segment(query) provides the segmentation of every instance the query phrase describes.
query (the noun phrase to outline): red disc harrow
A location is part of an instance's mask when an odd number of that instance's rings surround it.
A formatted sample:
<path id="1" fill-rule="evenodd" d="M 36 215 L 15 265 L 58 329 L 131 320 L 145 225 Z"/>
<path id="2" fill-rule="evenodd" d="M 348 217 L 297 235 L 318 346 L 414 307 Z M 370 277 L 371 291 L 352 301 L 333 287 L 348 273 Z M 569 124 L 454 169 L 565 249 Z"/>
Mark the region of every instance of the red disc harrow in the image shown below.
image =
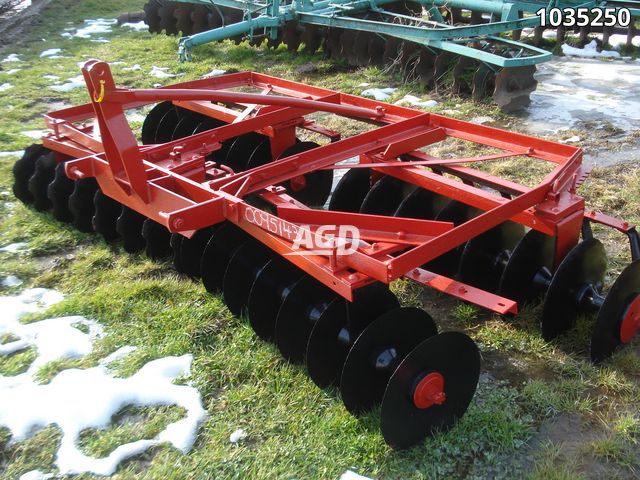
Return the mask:
<path id="1" fill-rule="evenodd" d="M 82 69 L 92 102 L 45 115 L 49 131 L 42 144 L 29 147 L 14 168 L 16 198 L 84 231 L 98 231 L 108 242 L 120 239 L 126 252 L 143 251 L 152 258 L 172 257 L 177 270 L 202 281 L 209 292 L 220 292 L 233 314 L 246 313 L 257 335 L 275 343 L 287 360 L 306 363 L 311 378 L 320 386 L 338 385 L 347 410 L 357 414 L 380 404 L 383 438 L 394 448 L 410 447 L 434 431 L 449 428 L 463 415 L 475 392 L 480 368 L 479 352 L 472 339 L 459 332 L 438 333 L 435 322 L 424 310 L 402 306 L 387 284 L 402 277 L 502 315 L 516 314 L 520 303 L 545 296 L 541 325 L 543 336 L 549 340 L 570 328 L 579 314 L 593 311 L 597 316 L 591 346 L 591 359 L 600 362 L 634 337 L 640 326 L 640 239 L 633 225 L 585 208 L 584 199 L 575 193 L 589 173 L 581 164 L 582 150 L 574 147 L 251 72 L 236 73 L 154 89 L 118 89 L 106 63 L 92 59 Z M 633 260 L 604 296 L 602 292 L 606 263 L 604 248 L 590 233 L 593 222 L 611 227 L 629 236 Z M 516 158 L 524 167 L 539 163 L 550 167 L 539 183 L 530 187 L 489 174 L 486 163 Z M 488 154 L 461 157 L 435 155 L 439 147 L 452 140 L 488 150 Z M 146 117 L 139 142 L 128 123 L 125 111 L 155 104 Z"/>

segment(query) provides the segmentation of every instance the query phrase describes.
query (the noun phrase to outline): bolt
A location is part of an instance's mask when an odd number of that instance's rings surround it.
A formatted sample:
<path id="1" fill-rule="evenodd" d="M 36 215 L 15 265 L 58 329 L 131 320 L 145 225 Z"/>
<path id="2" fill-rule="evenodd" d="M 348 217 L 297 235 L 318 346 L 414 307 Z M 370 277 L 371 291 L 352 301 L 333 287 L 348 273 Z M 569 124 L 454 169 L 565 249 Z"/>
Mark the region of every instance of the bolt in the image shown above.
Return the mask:
<path id="1" fill-rule="evenodd" d="M 460 288 L 459 286 L 459 293 L 463 294 L 467 293 L 467 289 L 466 288 L 461 286 Z"/>
<path id="2" fill-rule="evenodd" d="M 175 230 L 180 230 L 183 226 L 184 224 L 184 220 L 179 217 L 177 217 L 172 221 L 172 225 Z"/>
<path id="3" fill-rule="evenodd" d="M 406 235 L 404 231 L 400 231 L 398 232 L 397 233 L 397 238 L 400 239 L 404 239 Z"/>

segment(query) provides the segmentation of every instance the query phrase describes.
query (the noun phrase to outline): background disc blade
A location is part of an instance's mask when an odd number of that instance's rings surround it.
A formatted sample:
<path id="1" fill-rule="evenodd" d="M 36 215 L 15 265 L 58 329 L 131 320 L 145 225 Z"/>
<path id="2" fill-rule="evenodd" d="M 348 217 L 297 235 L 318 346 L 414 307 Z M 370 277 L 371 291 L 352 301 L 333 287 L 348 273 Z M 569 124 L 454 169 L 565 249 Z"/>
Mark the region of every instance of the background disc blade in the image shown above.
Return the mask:
<path id="1" fill-rule="evenodd" d="M 560 264 L 553 277 L 546 293 L 541 321 L 542 334 L 545 340 L 550 340 L 572 327 L 580 310 L 577 297 L 579 289 L 585 285 L 590 284 L 602 287 L 607 264 L 606 254 L 602 243 L 592 237 L 581 242 L 569 252 Z"/>
<path id="2" fill-rule="evenodd" d="M 498 292 L 502 296 L 515 300 L 521 305 L 525 302 L 534 300 L 544 293 L 543 287 L 535 283 L 535 276 L 545 270 L 550 273 L 554 265 L 556 239 L 535 230 L 530 230 L 515 247 L 508 261 L 501 278 Z"/>
<path id="3" fill-rule="evenodd" d="M 360 334 L 371 322 L 384 313 L 400 306 L 396 297 L 389 289 L 387 285 L 377 282 L 361 288 L 354 292 L 354 302 L 349 302 L 340 297 L 334 299 L 315 324 L 308 341 L 306 362 L 309 376 L 321 389 L 333 384 L 338 384 L 340 374 L 351 345 Z"/>
<path id="4" fill-rule="evenodd" d="M 159 103 L 152 108 L 147 115 L 143 123 L 141 131 L 141 140 L 144 145 L 156 143 L 156 134 L 158 126 L 163 117 L 167 114 L 167 112 L 173 108 L 173 104 L 169 101 L 166 101 Z"/>
<path id="5" fill-rule="evenodd" d="M 374 184 L 364 199 L 360 208 L 360 213 L 392 216 L 404 199 L 415 187 L 403 181 L 390 176 L 384 176 Z"/>
<path id="6" fill-rule="evenodd" d="M 395 217 L 413 218 L 420 219 L 431 220 L 435 218 L 439 212 L 448 202 L 447 198 L 422 188 L 416 187 L 400 204 L 394 214 Z"/>
<path id="7" fill-rule="evenodd" d="M 304 181 L 303 185 L 296 183 L 295 179 L 289 180 L 284 185 L 287 189 L 289 195 L 306 205 L 320 207 L 324 206 L 331 192 L 331 188 L 333 183 L 333 170 L 317 170 L 304 175 Z M 299 154 L 319 147 L 318 143 L 306 141 L 304 142 L 298 142 L 284 151 L 279 158 L 284 158 L 288 156 Z"/>
<path id="8" fill-rule="evenodd" d="M 595 362 L 599 362 L 609 357 L 623 342 L 621 338 L 621 328 L 623 319 L 631 305 L 640 295 L 640 260 L 636 260 L 625 268 L 611 287 L 598 314 L 591 338 L 591 359 Z"/>
<path id="9" fill-rule="evenodd" d="M 463 416 L 475 393 L 480 373 L 480 356 L 477 346 L 468 336 L 459 332 L 446 332 L 426 339 L 404 358 L 390 379 L 385 390 L 381 410 L 381 431 L 386 442 L 393 448 L 402 449 L 411 447 L 437 431 L 445 431 L 452 427 L 458 419 Z M 443 404 L 421 409 L 414 405 L 412 397 L 413 389 L 422 376 L 431 372 L 439 372 L 444 378 L 444 388 L 446 399 Z"/>
<path id="10" fill-rule="evenodd" d="M 47 188 L 47 194 L 52 206 L 51 211 L 52 215 L 59 221 L 67 223 L 72 221 L 73 216 L 69 208 L 69 198 L 73 192 L 76 183 L 68 177 L 65 172 L 65 163 L 61 162 L 56 166 L 54 178 Z"/>
<path id="11" fill-rule="evenodd" d="M 48 151 L 42 144 L 33 144 L 26 148 L 22 157 L 14 163 L 12 170 L 14 179 L 13 190 L 14 196 L 24 203 L 29 204 L 33 202 L 33 196 L 28 188 L 28 183 L 29 179 L 33 174 L 35 170 L 35 163 L 37 159 Z"/>
<path id="12" fill-rule="evenodd" d="M 524 235 L 524 226 L 514 222 L 505 222 L 469 240 L 464 247 L 460 263 L 459 274 L 461 281 L 489 292 L 496 292 L 498 288 L 500 279 L 504 270 L 504 265 L 501 261 L 506 262 L 515 246 Z"/>
<path id="13" fill-rule="evenodd" d="M 90 177 L 81 179 L 75 181 L 74 190 L 69 199 L 69 208 L 73 217 L 73 225 L 82 232 L 88 233 L 93 232 L 92 219 L 95 212 L 93 201 L 94 196 L 99 187 L 95 178 Z"/>
<path id="14" fill-rule="evenodd" d="M 106 241 L 111 241 L 116 239 L 119 235 L 116 229 L 117 220 L 121 213 L 122 209 L 122 205 L 118 202 L 107 196 L 98 189 L 95 194 L 93 200 L 95 211 L 92 221 L 93 228 L 97 233 L 101 234 Z"/>
<path id="15" fill-rule="evenodd" d="M 252 328 L 259 337 L 270 342 L 274 338 L 276 321 L 279 310 L 284 300 L 296 283 L 301 279 L 304 274 L 299 268 L 285 260 L 278 258 L 272 258 L 258 274 L 251 288 L 248 303 L 248 316 Z"/>
<path id="16" fill-rule="evenodd" d="M 171 251 L 170 242 L 171 234 L 166 227 L 150 219 L 146 219 L 143 224 L 141 232 L 142 236 L 145 240 L 145 255 L 152 259 L 160 260 L 171 256 Z"/>
<path id="17" fill-rule="evenodd" d="M 201 272 L 201 277 L 206 290 L 210 293 L 216 293 L 222 288 L 224 276 L 228 264 L 232 254 L 238 247 L 248 240 L 249 236 L 242 230 L 231 223 L 225 221 L 214 233 L 211 237 L 202 255 Z"/>
<path id="18" fill-rule="evenodd" d="M 122 240 L 124 250 L 129 253 L 135 253 L 144 249 L 145 244 L 145 240 L 142 236 L 142 226 L 147 217 L 145 217 L 129 207 L 123 206 L 121 213 L 116 222 L 116 229 Z"/>
<path id="19" fill-rule="evenodd" d="M 399 307 L 383 314 L 371 323 L 356 340 L 349 352 L 343 367 L 340 385 L 342 400 L 348 411 L 358 414 L 369 410 L 381 402 L 389 379 L 401 361 L 422 341 L 437 334 L 437 327 L 428 313 L 423 310 L 412 307 Z"/>
<path id="20" fill-rule="evenodd" d="M 48 186 L 54 179 L 56 168 L 56 160 L 54 152 L 48 152 L 38 157 L 35 163 L 35 167 L 33 173 L 28 181 L 28 189 L 33 199 L 33 207 L 39 211 L 47 211 L 53 206 L 47 194 Z"/>
<path id="21" fill-rule="evenodd" d="M 181 250 L 181 246 L 186 237 L 178 233 L 172 233 L 170 240 L 170 245 L 172 250 L 173 256 L 172 261 L 174 269 L 179 273 L 185 273 L 184 268 L 182 263 Z"/>
<path id="22" fill-rule="evenodd" d="M 277 315 L 275 333 L 275 342 L 282 355 L 291 362 L 298 363 L 304 360 L 308 339 L 314 324 L 331 301 L 336 295 L 326 287 L 308 275 L 302 278 L 290 291 L 284 300 Z"/>
<path id="23" fill-rule="evenodd" d="M 190 238 L 183 237 L 179 245 L 177 255 L 179 258 L 179 263 L 181 268 L 181 272 L 194 278 L 199 278 L 203 253 L 211 237 L 218 227 L 218 225 L 199 230 Z"/>
<path id="24" fill-rule="evenodd" d="M 366 168 L 354 168 L 347 171 L 339 181 L 331 196 L 328 209 L 330 210 L 357 213 L 360 211 L 360 207 L 371 187 L 370 169 Z"/>
<path id="25" fill-rule="evenodd" d="M 239 316 L 246 307 L 251 288 L 257 275 L 270 259 L 271 255 L 269 249 L 259 242 L 254 240 L 250 240 L 245 243 L 236 250 L 231 257 L 224 276 L 223 283 L 223 296 L 225 303 L 229 309 L 234 315 Z"/>

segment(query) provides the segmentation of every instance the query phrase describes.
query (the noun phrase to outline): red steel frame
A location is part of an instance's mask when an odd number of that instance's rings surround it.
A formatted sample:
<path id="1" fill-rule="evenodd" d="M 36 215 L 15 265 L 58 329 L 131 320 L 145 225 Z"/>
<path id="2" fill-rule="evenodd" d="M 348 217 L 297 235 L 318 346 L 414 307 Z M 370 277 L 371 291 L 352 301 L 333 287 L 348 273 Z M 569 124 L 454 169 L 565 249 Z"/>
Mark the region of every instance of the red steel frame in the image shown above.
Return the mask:
<path id="1" fill-rule="evenodd" d="M 58 153 L 59 160 L 74 157 L 65 164 L 69 178 L 95 177 L 105 194 L 167 227 L 172 232 L 191 236 L 195 230 L 229 220 L 350 301 L 354 290 L 376 280 L 386 283 L 404 277 L 499 313 L 517 313 L 517 303 L 420 268 L 423 264 L 509 219 L 557 238 L 556 261 L 560 261 L 578 241 L 584 217 L 625 232 L 634 226 L 594 212 L 585 213 L 583 199 L 575 191 L 589 173 L 582 166 L 582 149 L 548 141 L 251 72 L 235 73 L 153 89 L 117 89 L 107 63 L 91 60 L 82 68 L 92 102 L 51 113 L 45 117 L 51 132 L 44 140 L 44 145 Z M 338 163 L 358 156 L 360 162 L 348 168 L 370 167 L 377 175 L 389 175 L 480 209 L 484 213 L 456 227 L 451 223 L 310 209 L 291 198 L 279 184 L 291 178 L 304 185 L 304 175 L 318 169 L 346 168 Z M 123 111 L 166 100 L 187 109 L 225 121 L 227 125 L 164 144 L 139 146 Z M 269 136 L 273 158 L 295 143 L 296 129 L 306 129 L 326 136 L 332 141 L 318 148 L 238 173 L 209 161 L 206 156 L 221 147 L 221 142 L 254 131 Z M 323 242 L 332 240 L 316 232 L 319 226 L 346 224 L 358 226 L 363 242 L 354 254 L 340 256 L 335 253 L 296 255 L 291 245 L 302 228 Z M 555 168 L 536 187 L 527 187 L 464 165 L 517 156 L 553 163 Z M 470 158 L 440 159 L 419 149 L 449 138 L 458 138 L 498 149 L 501 153 Z M 305 117 L 320 110 L 378 125 L 375 129 L 343 139 L 339 133 L 323 127 Z M 242 199 L 255 194 L 276 208 L 277 214 L 252 206 Z M 240 93 L 239 87 L 251 87 L 261 93 Z"/>

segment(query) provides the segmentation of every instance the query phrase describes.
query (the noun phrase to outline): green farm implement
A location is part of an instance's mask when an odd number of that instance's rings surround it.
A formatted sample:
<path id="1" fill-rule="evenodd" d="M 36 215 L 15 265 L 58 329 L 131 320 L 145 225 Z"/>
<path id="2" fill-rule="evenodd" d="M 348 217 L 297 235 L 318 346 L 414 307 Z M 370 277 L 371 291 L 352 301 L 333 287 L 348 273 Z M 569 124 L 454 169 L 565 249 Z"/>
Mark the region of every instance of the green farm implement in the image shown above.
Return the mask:
<path id="1" fill-rule="evenodd" d="M 431 0 L 409 1 L 387 0 L 297 0 L 290 2 L 275 0 L 150 0 L 145 6 L 145 20 L 151 32 L 180 35 L 179 54 L 182 60 L 190 59 L 193 48 L 206 43 L 228 39 L 240 42 L 246 38 L 254 47 L 266 43 L 271 49 L 283 44 L 291 51 L 315 52 L 320 48 L 329 56 L 356 66 L 373 65 L 401 71 L 407 81 L 416 82 L 429 89 L 450 91 L 455 94 L 471 96 L 477 101 L 491 95 L 495 102 L 506 111 L 513 111 L 529 105 L 529 94 L 536 89 L 537 82 L 534 76 L 537 64 L 549 60 L 553 54 L 539 47 L 543 38 L 541 19 L 548 19 L 551 8 L 588 10 L 592 19 L 594 12 L 610 10 L 614 18 L 614 25 L 597 27 L 590 19 L 590 25 L 575 29 L 585 39 L 590 32 L 601 32 L 605 41 L 614 33 L 627 35 L 627 43 L 631 44 L 636 33 L 635 21 L 640 15 L 640 2 L 605 1 L 547 3 L 542 0 L 531 0 L 512 2 L 504 0 Z M 533 33 L 530 44 L 520 41 L 523 29 Z M 620 25 L 620 9 L 631 20 L 627 26 Z M 567 27 L 558 27 L 557 32 L 559 39 L 565 38 Z"/>

